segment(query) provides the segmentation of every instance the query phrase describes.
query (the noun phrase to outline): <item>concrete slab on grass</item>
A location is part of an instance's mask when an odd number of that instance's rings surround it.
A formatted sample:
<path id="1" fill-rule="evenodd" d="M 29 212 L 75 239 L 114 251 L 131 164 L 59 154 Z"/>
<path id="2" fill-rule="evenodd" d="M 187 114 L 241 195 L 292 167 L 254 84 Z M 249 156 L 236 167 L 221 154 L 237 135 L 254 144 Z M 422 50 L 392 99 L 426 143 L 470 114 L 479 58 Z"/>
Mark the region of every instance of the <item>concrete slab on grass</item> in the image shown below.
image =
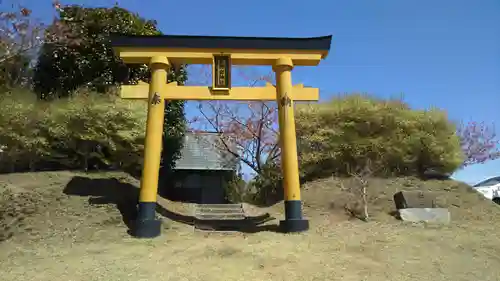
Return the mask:
<path id="1" fill-rule="evenodd" d="M 449 224 L 451 219 L 450 211 L 446 208 L 407 208 L 405 209 L 400 209 L 398 210 L 400 217 L 403 221 L 416 222 L 424 222 L 445 224 Z"/>

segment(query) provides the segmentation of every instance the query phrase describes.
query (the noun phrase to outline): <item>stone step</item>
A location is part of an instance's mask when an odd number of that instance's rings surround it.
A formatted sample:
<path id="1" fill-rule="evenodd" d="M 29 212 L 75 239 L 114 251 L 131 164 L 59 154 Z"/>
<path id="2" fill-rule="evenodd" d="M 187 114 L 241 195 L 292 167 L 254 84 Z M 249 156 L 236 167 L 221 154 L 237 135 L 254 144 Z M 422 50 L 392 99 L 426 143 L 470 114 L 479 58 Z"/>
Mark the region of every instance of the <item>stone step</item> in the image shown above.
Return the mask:
<path id="1" fill-rule="evenodd" d="M 245 218 L 244 214 L 216 214 L 218 215 L 210 214 L 197 214 L 196 217 L 197 219 L 202 220 L 241 220 L 245 219 Z"/>
<path id="2" fill-rule="evenodd" d="M 226 209 L 218 209 L 200 208 L 196 208 L 195 210 L 196 212 L 209 213 L 228 213 L 239 212 L 243 212 L 243 210 L 242 208 Z"/>
<path id="3" fill-rule="evenodd" d="M 195 206 L 194 217 L 199 220 L 209 221 L 241 220 L 245 220 L 245 215 L 244 210 L 242 204 L 199 204 Z"/>
<path id="4" fill-rule="evenodd" d="M 241 204 L 197 204 L 198 207 L 205 207 L 222 208 L 227 208 L 240 207 L 243 205 Z"/>
<path id="5" fill-rule="evenodd" d="M 199 204 L 195 206 L 197 207 L 195 208 L 202 209 L 212 209 L 223 210 L 238 209 L 242 208 L 242 204 Z"/>
<path id="6" fill-rule="evenodd" d="M 204 209 L 196 209 L 196 212 L 199 213 L 206 213 L 219 214 L 232 213 L 237 212 L 241 212 L 241 209 L 208 209 L 202 208 Z"/>

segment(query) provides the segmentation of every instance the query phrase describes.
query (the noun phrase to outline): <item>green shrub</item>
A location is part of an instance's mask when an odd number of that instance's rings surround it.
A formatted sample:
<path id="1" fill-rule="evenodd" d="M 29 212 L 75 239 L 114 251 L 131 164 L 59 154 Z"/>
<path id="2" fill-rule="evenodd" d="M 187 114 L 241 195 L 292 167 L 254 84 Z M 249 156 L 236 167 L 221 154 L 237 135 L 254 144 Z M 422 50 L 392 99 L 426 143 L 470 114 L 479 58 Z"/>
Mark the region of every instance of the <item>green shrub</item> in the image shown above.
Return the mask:
<path id="1" fill-rule="evenodd" d="M 52 138 L 62 145 L 57 151 L 69 151 L 61 154 L 83 168 L 89 168 L 89 160 L 98 165 L 116 168 L 129 168 L 139 165 L 143 148 L 143 142 L 147 110 L 147 102 L 129 101 L 123 100 L 115 95 L 104 95 L 80 93 L 72 97 L 56 101 L 51 104 L 54 114 L 51 119 L 56 124 L 64 124 L 65 130 L 54 130 L 54 134 L 64 132 L 56 138 Z M 71 154 L 73 159 L 68 158 Z"/>
<path id="2" fill-rule="evenodd" d="M 254 204 L 260 206 L 269 206 L 274 204 L 278 202 L 283 199 L 283 195 L 282 176 L 281 168 L 276 164 L 272 163 L 262 167 L 261 174 L 257 175 L 249 184 L 247 189 L 253 191 L 245 197 L 246 202 Z"/>
<path id="3" fill-rule="evenodd" d="M 0 171 L 11 171 L 38 170 L 50 168 L 67 169 L 86 169 L 96 165 L 109 168 L 127 168 L 140 166 L 147 109 L 147 102 L 129 101 L 123 100 L 115 95 L 104 95 L 82 92 L 67 98 L 56 100 L 50 102 L 37 100 L 36 96 L 31 92 L 17 92 L 0 95 L 0 105 L 2 109 L 0 113 L 0 144 L 5 146 L 0 156 Z"/>
<path id="4" fill-rule="evenodd" d="M 244 180 L 240 177 L 236 175 L 230 179 L 227 183 L 227 185 L 224 185 L 225 192 L 226 198 L 227 201 L 233 203 L 238 203 L 245 202 L 246 190 L 246 184 Z"/>
<path id="5" fill-rule="evenodd" d="M 32 167 L 38 158 L 48 154 L 50 149 L 46 137 L 45 127 L 43 124 L 47 117 L 48 113 L 44 110 L 38 110 L 36 103 L 36 97 L 28 92 L 23 90 L 11 91 L 0 94 L 0 126 L 3 130 L 0 130 L 0 144 L 2 147 L 2 152 L 0 155 L 0 170 L 13 172 L 16 171 L 16 167 L 23 166 L 27 168 Z"/>
<path id="6" fill-rule="evenodd" d="M 296 128 L 301 176 L 307 180 L 330 175 L 334 173 L 340 175 L 347 175 L 350 168 L 358 167 L 369 158 L 376 168 L 375 175 L 420 175 L 429 170 L 433 170 L 439 173 L 451 173 L 457 169 L 463 161 L 463 157 L 456 131 L 455 125 L 448 120 L 446 113 L 435 109 L 425 111 L 410 109 L 408 105 L 400 101 L 391 100 L 387 101 L 363 95 L 350 95 L 336 98 L 329 102 L 310 105 L 297 105 L 297 111 Z"/>

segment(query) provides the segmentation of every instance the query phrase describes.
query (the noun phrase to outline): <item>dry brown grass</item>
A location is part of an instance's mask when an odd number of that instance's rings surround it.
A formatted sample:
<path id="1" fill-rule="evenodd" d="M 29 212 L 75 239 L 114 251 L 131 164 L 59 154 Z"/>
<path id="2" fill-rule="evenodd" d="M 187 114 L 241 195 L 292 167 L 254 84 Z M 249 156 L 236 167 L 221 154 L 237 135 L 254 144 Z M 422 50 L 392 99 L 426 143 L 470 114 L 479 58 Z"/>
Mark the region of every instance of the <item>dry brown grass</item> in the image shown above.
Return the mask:
<path id="1" fill-rule="evenodd" d="M 346 220 L 341 206 L 347 202 L 348 195 L 339 190 L 340 180 L 334 179 L 319 181 L 308 185 L 304 191 L 305 212 L 311 219 L 312 227 L 309 232 L 297 235 L 286 235 L 269 232 L 250 234 L 207 234 L 196 232 L 188 225 L 167 220 L 162 237 L 152 240 L 137 240 L 129 237 L 115 204 L 89 205 L 89 196 L 66 195 L 61 191 L 75 174 L 68 172 L 56 173 L 0 175 L 0 182 L 7 183 L 12 191 L 38 194 L 39 207 L 35 213 L 25 214 L 24 226 L 9 239 L 0 244 L 0 268 L 1 280 L 107 280 L 341 280 L 345 281 L 376 280 L 455 280 L 497 280 L 500 275 L 500 235 L 497 230 L 500 208 L 468 190 L 466 186 L 455 182 L 419 181 L 413 179 L 375 180 L 370 189 L 372 194 L 382 194 L 381 198 L 372 201 L 371 208 L 374 221 L 367 223 L 356 220 Z M 392 210 L 391 194 L 398 189 L 417 188 L 439 191 L 438 204 L 450 206 L 454 223 L 447 226 L 437 226 L 422 224 L 407 224 L 396 221 L 388 213 Z M 173 212 L 189 215 L 191 211 L 187 205 L 161 200 L 163 206 Z M 281 218 L 281 203 L 265 210 Z M 131 181 L 120 174 L 99 174 L 90 177 L 119 177 L 124 181 Z M 104 188 L 93 184 L 87 188 Z M 258 208 L 251 208 L 254 213 L 260 212 Z M 128 198 L 123 193 L 119 198 Z"/>

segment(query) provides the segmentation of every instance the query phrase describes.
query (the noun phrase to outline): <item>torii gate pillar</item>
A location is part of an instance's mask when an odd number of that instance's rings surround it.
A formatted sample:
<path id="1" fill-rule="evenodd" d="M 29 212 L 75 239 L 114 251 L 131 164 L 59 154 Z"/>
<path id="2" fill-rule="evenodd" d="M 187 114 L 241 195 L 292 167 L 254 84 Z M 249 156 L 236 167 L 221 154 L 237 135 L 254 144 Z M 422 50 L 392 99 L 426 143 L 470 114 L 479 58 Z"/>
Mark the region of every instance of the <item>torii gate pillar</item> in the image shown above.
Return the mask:
<path id="1" fill-rule="evenodd" d="M 308 221 L 302 218 L 302 210 L 297 152 L 294 111 L 293 105 L 294 101 L 290 97 L 292 90 L 292 85 L 291 72 L 293 68 L 293 61 L 289 58 L 279 58 L 273 66 L 273 70 L 276 74 L 278 111 L 281 153 L 281 162 L 283 177 L 283 182 L 285 205 L 285 220 L 280 221 L 280 228 L 287 232 L 298 232 L 307 230 L 310 227 Z"/>
<path id="2" fill-rule="evenodd" d="M 166 84 L 168 71 L 170 64 L 167 58 L 163 57 L 153 57 L 150 62 L 151 76 L 151 83 L 149 89 L 148 108 L 143 166 L 137 216 L 133 232 L 136 237 L 155 237 L 159 235 L 161 231 L 161 221 L 155 218 L 157 199 L 157 194 L 162 147 L 162 138 L 163 132 L 165 103 L 163 99 L 160 99 L 160 93 L 164 92 Z"/>

